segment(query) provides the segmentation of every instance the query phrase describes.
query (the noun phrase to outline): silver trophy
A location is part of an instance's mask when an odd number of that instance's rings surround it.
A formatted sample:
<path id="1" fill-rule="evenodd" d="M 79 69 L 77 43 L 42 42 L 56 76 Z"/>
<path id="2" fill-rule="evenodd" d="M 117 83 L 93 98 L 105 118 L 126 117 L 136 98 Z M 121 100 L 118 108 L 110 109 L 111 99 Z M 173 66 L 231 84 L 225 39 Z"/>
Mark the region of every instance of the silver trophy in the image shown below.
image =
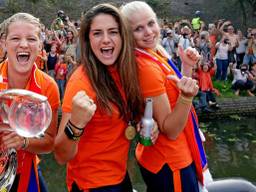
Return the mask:
<path id="1" fill-rule="evenodd" d="M 0 91 L 0 131 L 14 131 L 21 136 L 26 137 L 39 137 L 43 136 L 44 132 L 50 124 L 52 117 L 52 113 L 51 108 L 45 96 L 27 90 L 17 89 L 8 89 L 10 90 Z M 11 149 L 7 150 L 0 149 L 0 192 L 8 192 L 13 184 L 16 175 L 17 165 L 17 157 L 15 149 Z"/>

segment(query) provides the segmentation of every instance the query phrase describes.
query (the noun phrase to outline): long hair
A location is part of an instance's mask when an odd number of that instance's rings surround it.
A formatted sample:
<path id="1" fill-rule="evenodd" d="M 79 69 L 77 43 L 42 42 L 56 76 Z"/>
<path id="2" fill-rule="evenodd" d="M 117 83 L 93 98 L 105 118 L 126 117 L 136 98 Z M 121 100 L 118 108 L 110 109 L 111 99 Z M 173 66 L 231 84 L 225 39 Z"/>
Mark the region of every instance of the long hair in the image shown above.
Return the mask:
<path id="1" fill-rule="evenodd" d="M 114 103 L 118 108 L 122 117 L 125 118 L 129 116 L 129 114 L 136 116 L 140 113 L 143 103 L 142 98 L 139 87 L 138 72 L 137 66 L 135 61 L 135 57 L 133 47 L 133 43 L 132 34 L 128 26 L 127 22 L 121 14 L 119 10 L 115 7 L 109 4 L 99 4 L 88 11 L 84 16 L 81 23 L 80 33 L 81 53 L 81 60 L 84 70 L 90 81 L 96 93 L 97 97 L 97 102 L 102 110 L 109 112 L 112 112 L 111 103 Z M 91 49 L 89 35 L 90 30 L 93 19 L 100 14 L 107 14 L 111 16 L 115 19 L 119 26 L 120 35 L 122 40 L 122 47 L 118 57 L 114 65 L 118 71 L 123 90 L 124 90 L 127 102 L 125 102 L 120 93 L 115 82 L 112 78 L 108 71 L 108 67 L 100 62 Z"/>

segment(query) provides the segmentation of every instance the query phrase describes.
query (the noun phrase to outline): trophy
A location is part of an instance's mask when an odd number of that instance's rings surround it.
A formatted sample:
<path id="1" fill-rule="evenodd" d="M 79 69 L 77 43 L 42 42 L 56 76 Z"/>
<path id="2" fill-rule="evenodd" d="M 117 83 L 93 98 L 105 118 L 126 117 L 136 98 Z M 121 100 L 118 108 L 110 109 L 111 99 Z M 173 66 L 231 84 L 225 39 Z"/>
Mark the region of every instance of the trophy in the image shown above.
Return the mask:
<path id="1" fill-rule="evenodd" d="M 44 132 L 50 124 L 52 117 L 52 113 L 51 108 L 45 96 L 27 90 L 17 89 L 9 89 L 0 92 L 0 131 L 15 131 L 19 135 L 25 137 L 39 137 L 43 136 Z M 15 149 L 10 149 L 6 150 L 0 149 L 0 192 L 8 192 L 13 184 L 16 175 L 17 165 L 17 155 Z"/>

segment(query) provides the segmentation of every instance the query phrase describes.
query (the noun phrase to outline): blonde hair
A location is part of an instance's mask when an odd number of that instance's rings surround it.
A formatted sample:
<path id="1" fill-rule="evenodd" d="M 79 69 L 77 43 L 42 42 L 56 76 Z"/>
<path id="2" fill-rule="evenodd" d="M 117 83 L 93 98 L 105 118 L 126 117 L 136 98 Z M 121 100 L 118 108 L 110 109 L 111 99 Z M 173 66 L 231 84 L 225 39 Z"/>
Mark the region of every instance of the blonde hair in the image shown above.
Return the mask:
<path id="1" fill-rule="evenodd" d="M 18 21 L 26 22 L 32 24 L 37 27 L 38 27 L 40 33 L 41 29 L 41 24 L 39 19 L 30 14 L 26 13 L 20 13 L 22 12 L 18 13 L 17 13 L 13 15 L 4 21 L 1 25 L 2 28 L 3 26 L 3 34 L 4 32 L 7 36 L 8 34 L 8 29 L 10 25 L 11 24 Z"/>
<path id="2" fill-rule="evenodd" d="M 147 10 L 151 12 L 154 15 L 155 19 L 156 17 L 157 19 L 156 14 L 154 11 L 146 2 L 142 1 L 134 1 L 130 2 L 121 6 L 120 8 L 123 15 L 129 20 L 130 16 L 131 15 L 136 12 L 141 12 L 141 10 Z"/>

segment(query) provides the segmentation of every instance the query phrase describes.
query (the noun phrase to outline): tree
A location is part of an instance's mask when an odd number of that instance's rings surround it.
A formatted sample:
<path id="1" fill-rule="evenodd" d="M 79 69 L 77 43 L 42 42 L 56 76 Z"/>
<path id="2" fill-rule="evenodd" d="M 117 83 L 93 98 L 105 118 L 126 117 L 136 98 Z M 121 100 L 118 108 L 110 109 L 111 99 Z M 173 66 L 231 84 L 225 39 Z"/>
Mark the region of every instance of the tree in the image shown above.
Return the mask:
<path id="1" fill-rule="evenodd" d="M 252 13 L 255 18 L 256 16 L 256 0 L 246 0 L 251 7 L 252 9 Z"/>

